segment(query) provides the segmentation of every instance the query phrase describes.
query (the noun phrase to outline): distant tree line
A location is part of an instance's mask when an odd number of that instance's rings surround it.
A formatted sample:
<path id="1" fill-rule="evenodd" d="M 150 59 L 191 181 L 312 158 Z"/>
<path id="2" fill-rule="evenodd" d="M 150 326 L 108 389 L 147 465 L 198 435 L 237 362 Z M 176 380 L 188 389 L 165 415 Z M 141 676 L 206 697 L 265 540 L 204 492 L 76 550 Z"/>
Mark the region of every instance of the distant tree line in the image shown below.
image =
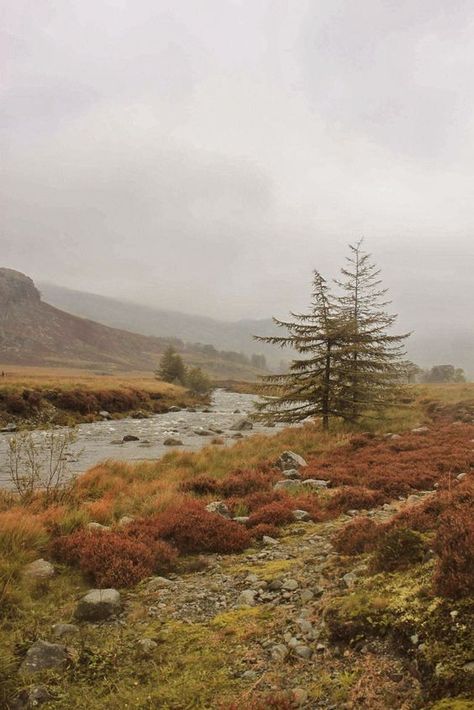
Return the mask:
<path id="1" fill-rule="evenodd" d="M 210 359 L 219 359 L 234 363 L 256 368 L 264 371 L 268 369 L 268 365 L 264 354 L 253 354 L 249 356 L 241 352 L 230 350 L 219 350 L 211 344 L 193 343 L 187 343 L 177 338 L 170 338 L 168 339 L 161 339 L 168 347 L 171 346 L 177 353 L 190 352 L 203 355 Z"/>
<path id="2" fill-rule="evenodd" d="M 466 377 L 463 369 L 455 367 L 451 364 L 441 365 L 436 365 L 428 369 L 424 369 L 411 362 L 406 362 L 406 381 L 410 383 L 430 383 L 434 384 L 453 383 L 459 383 L 466 382 Z"/>

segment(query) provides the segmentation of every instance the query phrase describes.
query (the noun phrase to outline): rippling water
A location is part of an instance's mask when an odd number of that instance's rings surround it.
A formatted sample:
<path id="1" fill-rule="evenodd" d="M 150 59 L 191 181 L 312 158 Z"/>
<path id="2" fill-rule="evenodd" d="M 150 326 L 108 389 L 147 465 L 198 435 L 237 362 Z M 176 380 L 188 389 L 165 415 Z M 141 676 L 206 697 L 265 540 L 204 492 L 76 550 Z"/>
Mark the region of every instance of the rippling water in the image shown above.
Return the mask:
<path id="1" fill-rule="evenodd" d="M 253 395 L 232 393 L 222 390 L 215 390 L 208 412 L 201 411 L 191 412 L 185 410 L 152 416 L 147 419 L 136 420 L 129 418 L 119 420 L 82 424 L 76 427 L 77 440 L 70 450 L 75 454 L 69 468 L 76 473 L 83 472 L 95 464 L 109 458 L 131 461 L 157 459 L 171 449 L 162 443 L 169 437 L 180 439 L 183 443 L 179 450 L 196 450 L 210 443 L 212 437 L 197 435 L 194 430 L 201 428 L 206 430 L 215 429 L 223 430 L 222 434 L 213 433 L 213 436 L 223 437 L 225 444 L 234 443 L 232 427 L 241 419 L 253 411 L 253 405 L 257 398 Z M 0 434 L 0 487 L 9 487 L 8 456 L 8 443 L 12 434 Z M 255 423 L 253 430 L 241 432 L 245 437 L 257 432 L 272 432 L 276 430 Z M 139 437 L 139 441 L 120 443 L 123 437 L 128 434 Z M 42 431 L 35 431 L 34 435 L 39 441 L 43 435 Z"/>

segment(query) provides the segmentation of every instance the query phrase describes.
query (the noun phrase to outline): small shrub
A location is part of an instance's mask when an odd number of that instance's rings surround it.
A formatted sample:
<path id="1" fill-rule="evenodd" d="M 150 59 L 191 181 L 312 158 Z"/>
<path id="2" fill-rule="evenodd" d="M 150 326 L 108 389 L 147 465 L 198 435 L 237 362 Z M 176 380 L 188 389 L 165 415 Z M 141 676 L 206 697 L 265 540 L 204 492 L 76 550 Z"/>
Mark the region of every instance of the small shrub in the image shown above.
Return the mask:
<path id="1" fill-rule="evenodd" d="M 387 497 L 382 491 L 378 491 L 363 487 L 357 486 L 348 486 L 341 489 L 334 494 L 329 500 L 327 504 L 328 511 L 337 512 L 345 512 L 352 509 L 370 509 L 375 507 L 386 501 Z"/>
<path id="2" fill-rule="evenodd" d="M 386 571 L 392 571 L 405 568 L 423 560 L 426 550 L 426 546 L 420 533 L 407 528 L 401 528 L 388 531 L 382 537 L 376 545 L 371 567 L 375 572 Z"/>
<path id="3" fill-rule="evenodd" d="M 373 549 L 379 533 L 378 525 L 371 518 L 362 517 L 354 520 L 343 527 L 333 538 L 333 543 L 337 551 L 342 554 L 349 555 L 357 555 Z"/>
<path id="4" fill-rule="evenodd" d="M 247 547 L 250 539 L 247 530 L 242 526 L 217 514 L 206 511 L 197 501 L 188 500 L 179 507 L 171 507 L 159 515 L 137 521 L 127 526 L 130 530 L 129 535 L 135 535 L 140 529 L 142 535 L 153 536 L 155 540 L 161 538 L 175 546 L 181 553 L 198 553 L 213 552 L 230 553 L 239 552 Z"/>
<path id="5" fill-rule="evenodd" d="M 280 535 L 279 529 L 274 525 L 269 524 L 265 523 L 261 523 L 251 528 L 250 533 L 252 540 L 261 540 L 265 536 L 276 538 Z"/>
<path id="6" fill-rule="evenodd" d="M 270 470 L 238 470 L 220 482 L 220 492 L 224 497 L 239 496 L 244 496 L 259 491 L 269 490 L 276 477 L 275 473 Z"/>
<path id="7" fill-rule="evenodd" d="M 456 507 L 445 512 L 440 521 L 434 544 L 434 548 L 439 557 L 434 578 L 434 586 L 437 594 L 453 598 L 458 598 L 474 594 L 474 521 L 471 507 Z"/>
<path id="8" fill-rule="evenodd" d="M 94 532 L 80 530 L 70 535 L 55 539 L 51 546 L 53 556 L 62 562 L 78 566 L 84 574 L 90 576 L 93 582 L 101 587 L 123 587 L 132 586 L 142 579 L 154 573 L 168 571 L 176 557 L 176 551 L 164 542 L 157 542 L 151 545 L 149 540 L 145 541 L 130 538 L 117 532 L 102 531 Z"/>
<path id="9" fill-rule="evenodd" d="M 182 483 L 179 488 L 182 491 L 188 493 L 192 493 L 196 495 L 204 495 L 217 493 L 219 489 L 219 482 L 214 478 L 207 476 L 199 476 L 193 479 Z"/>
<path id="10" fill-rule="evenodd" d="M 268 524 L 274 526 L 279 526 L 287 524 L 294 521 L 292 510 L 294 509 L 294 505 L 290 499 L 286 501 L 274 502 L 261 507 L 250 515 L 247 524 L 249 528 L 262 524 Z"/>

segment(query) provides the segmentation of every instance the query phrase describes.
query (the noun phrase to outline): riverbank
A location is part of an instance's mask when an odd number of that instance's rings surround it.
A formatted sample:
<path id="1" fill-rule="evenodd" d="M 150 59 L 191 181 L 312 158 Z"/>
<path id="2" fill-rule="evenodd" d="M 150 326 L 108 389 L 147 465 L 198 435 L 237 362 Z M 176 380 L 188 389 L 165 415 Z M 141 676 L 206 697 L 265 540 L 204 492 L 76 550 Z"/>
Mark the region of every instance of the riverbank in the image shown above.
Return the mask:
<path id="1" fill-rule="evenodd" d="M 0 380 L 0 428 L 39 428 L 49 425 L 71 426 L 83 422 L 90 422 L 134 416 L 145 418 L 150 415 L 169 411 L 173 407 L 187 407 L 206 404 L 209 398 L 195 395 L 181 387 L 156 380 L 151 373 L 135 372 L 111 375 L 72 369 L 23 367 L 4 367 L 0 366 L 0 372 L 4 373 Z"/>

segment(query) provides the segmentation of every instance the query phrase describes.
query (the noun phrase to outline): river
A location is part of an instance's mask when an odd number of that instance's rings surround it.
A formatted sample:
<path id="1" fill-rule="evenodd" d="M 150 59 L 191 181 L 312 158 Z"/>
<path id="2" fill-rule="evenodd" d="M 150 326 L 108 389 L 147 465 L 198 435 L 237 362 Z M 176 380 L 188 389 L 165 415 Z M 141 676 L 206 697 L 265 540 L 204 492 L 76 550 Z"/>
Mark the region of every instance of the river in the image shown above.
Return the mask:
<path id="1" fill-rule="evenodd" d="M 75 427 L 77 438 L 71 449 L 72 455 L 69 466 L 72 473 L 81 473 L 101 461 L 108 459 L 116 459 L 128 461 L 155 460 L 171 449 L 163 443 L 169 437 L 180 439 L 184 443 L 178 449 L 191 451 L 199 449 L 209 444 L 214 436 L 222 438 L 227 446 L 235 442 L 233 427 L 254 410 L 254 404 L 258 398 L 253 395 L 234 393 L 219 389 L 214 391 L 211 403 L 205 410 L 192 411 L 184 410 L 151 416 L 145 419 L 126 418 L 118 420 L 81 424 Z M 10 487 L 8 456 L 8 446 L 12 434 L 0 433 L 0 487 Z M 260 432 L 265 433 L 275 432 L 281 425 L 271 428 L 255 422 L 253 429 L 241 432 L 244 437 Z M 222 435 L 213 431 L 211 436 L 203 436 L 194 432 L 201 430 L 209 431 L 213 430 L 222 430 Z M 45 433 L 40 430 L 32 432 L 35 440 L 40 442 Z M 125 435 L 137 436 L 138 440 L 121 443 Z"/>

